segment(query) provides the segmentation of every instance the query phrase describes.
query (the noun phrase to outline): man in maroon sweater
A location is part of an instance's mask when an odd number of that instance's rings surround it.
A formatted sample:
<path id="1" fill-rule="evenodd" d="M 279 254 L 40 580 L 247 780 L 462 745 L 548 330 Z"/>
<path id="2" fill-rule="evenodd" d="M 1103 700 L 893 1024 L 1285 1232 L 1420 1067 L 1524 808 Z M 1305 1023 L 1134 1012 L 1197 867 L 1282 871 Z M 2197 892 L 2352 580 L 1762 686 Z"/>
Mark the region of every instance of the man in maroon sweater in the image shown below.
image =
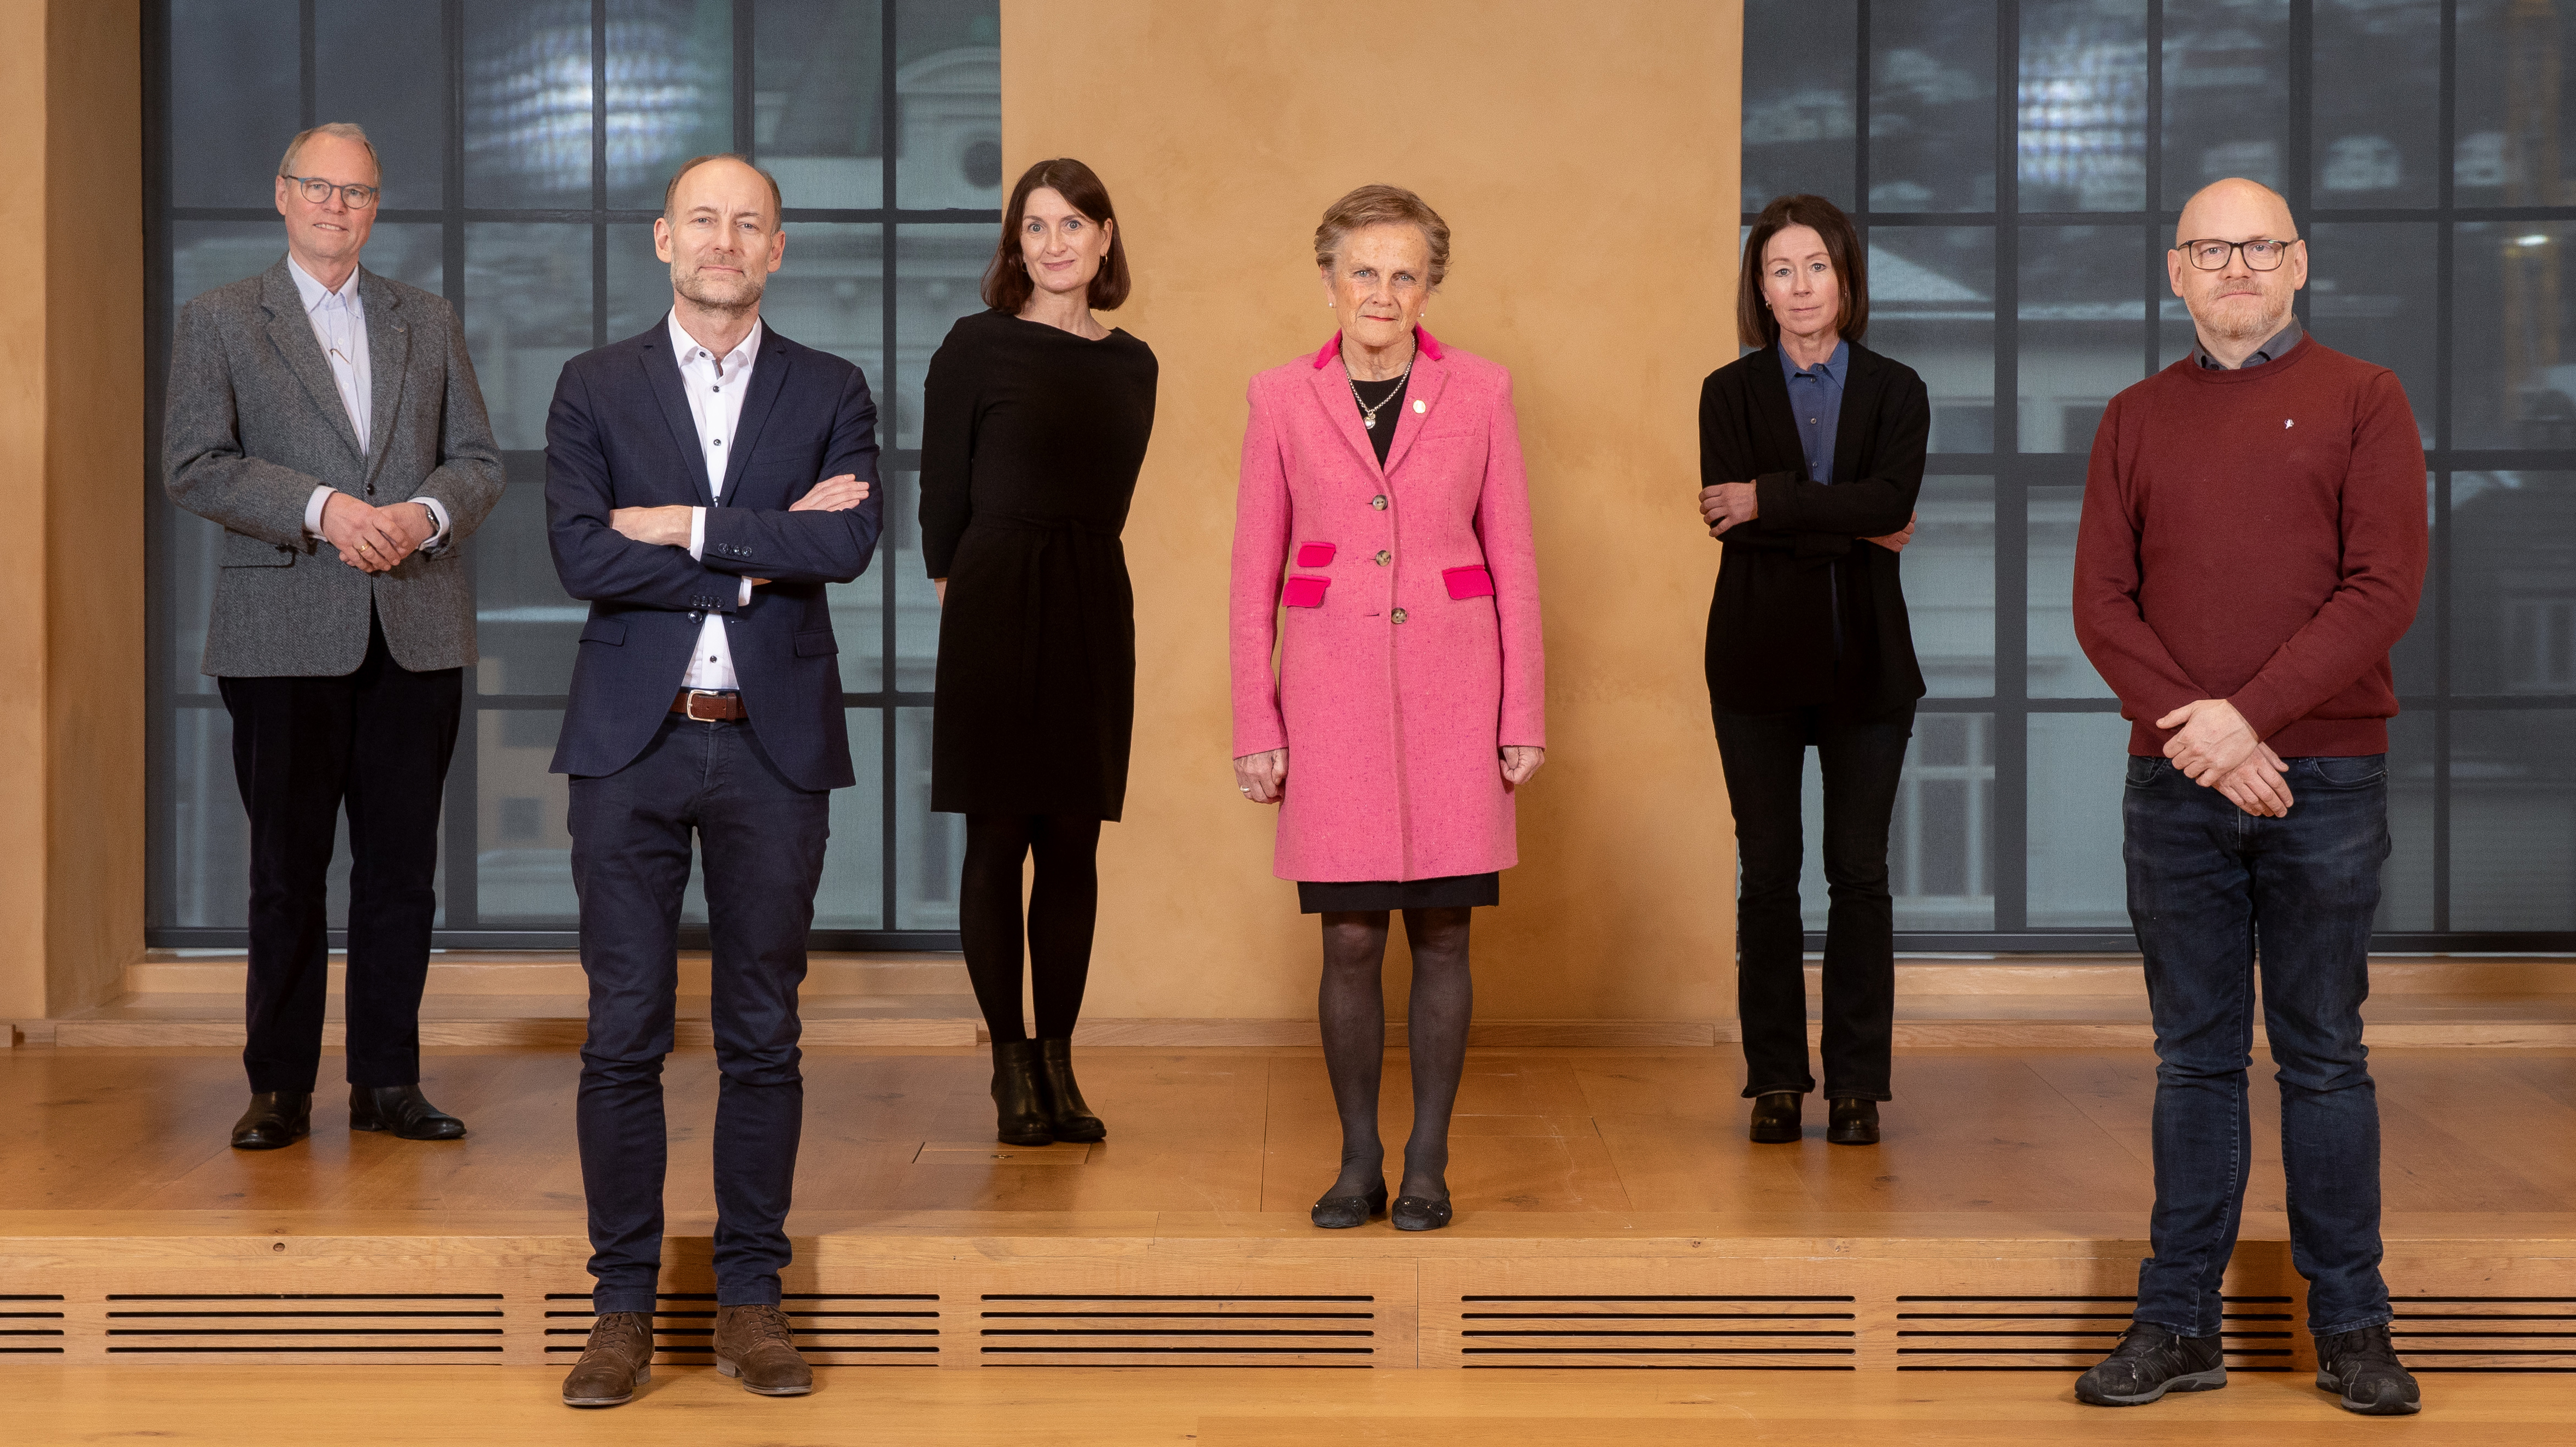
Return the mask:
<path id="1" fill-rule="evenodd" d="M 2322 1386 L 2355 1412 L 2414 1413 L 2419 1389 L 2389 1347 L 2390 1298 L 2380 1272 L 2378 1117 L 2359 1015 L 2386 836 L 2386 720 L 2398 711 L 2388 653 L 2413 620 L 2427 560 L 2426 479 L 2418 429 L 2395 375 L 2305 338 L 2291 306 L 2309 265 L 2285 201 L 2253 181 L 2226 180 L 2201 191 L 2182 212 L 2168 271 L 2198 330 L 2194 353 L 2114 398 L 2095 437 L 2078 539 L 2073 602 L 2078 640 L 2133 722 L 2123 811 L 2129 908 L 2144 956 L 2160 1061 L 2153 1131 L 2157 1198 L 2133 1323 L 2118 1349 L 2077 1383 L 2082 1401 L 2126 1406 L 2224 1385 L 2220 1285 L 2235 1242 L 2253 1147 L 2247 1100 L 2258 939 L 2264 1018 L 2279 1085 L 2294 1264 L 2308 1280 Z"/>

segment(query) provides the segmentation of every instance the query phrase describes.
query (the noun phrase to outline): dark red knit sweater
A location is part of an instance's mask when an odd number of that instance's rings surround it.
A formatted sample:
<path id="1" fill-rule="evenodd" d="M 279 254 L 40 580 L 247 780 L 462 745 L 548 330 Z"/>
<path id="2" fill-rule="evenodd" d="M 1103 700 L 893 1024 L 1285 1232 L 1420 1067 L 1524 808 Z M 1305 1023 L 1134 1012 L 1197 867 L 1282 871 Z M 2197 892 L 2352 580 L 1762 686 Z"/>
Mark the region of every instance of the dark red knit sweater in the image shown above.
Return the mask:
<path id="1" fill-rule="evenodd" d="M 2427 561 L 2427 480 L 2418 429 L 2395 374 L 2305 339 L 2280 360 L 2244 370 L 2208 370 L 2188 356 L 2112 400 L 2093 444 L 2076 555 L 2072 606 L 2078 641 L 2134 723 L 2130 753 L 2157 756 L 2172 734 L 2152 722 L 2196 698 L 2227 698 L 2280 756 L 2364 756 L 2386 751 L 2386 720 L 2398 711 L 2388 654 L 2414 618 Z"/>

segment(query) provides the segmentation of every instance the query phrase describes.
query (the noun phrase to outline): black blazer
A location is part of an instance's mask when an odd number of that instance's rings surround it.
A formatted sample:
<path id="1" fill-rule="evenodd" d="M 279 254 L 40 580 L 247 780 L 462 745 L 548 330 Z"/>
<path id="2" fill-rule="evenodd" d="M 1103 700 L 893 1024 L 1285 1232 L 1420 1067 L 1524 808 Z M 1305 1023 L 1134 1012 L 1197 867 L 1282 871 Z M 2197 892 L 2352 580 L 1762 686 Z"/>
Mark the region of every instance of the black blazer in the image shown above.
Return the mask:
<path id="1" fill-rule="evenodd" d="M 874 404 L 858 367 L 765 329 L 727 465 L 721 503 L 711 497 L 701 447 L 663 320 L 644 333 L 573 358 L 562 371 L 548 420 L 546 493 L 552 554 L 565 592 L 590 603 L 552 771 L 580 776 L 615 774 L 642 752 L 666 719 L 706 613 L 721 613 L 751 726 L 771 760 L 796 787 L 817 792 L 854 783 L 826 584 L 851 582 L 867 567 L 879 535 L 882 504 L 877 491 L 855 509 L 795 512 L 786 509 L 822 478 L 848 473 L 878 483 Z M 608 516 L 614 508 L 659 505 L 709 506 L 701 562 L 681 547 L 642 544 L 616 533 Z M 740 578 L 771 579 L 738 607 Z"/>
<path id="2" fill-rule="evenodd" d="M 1758 518 L 1728 530 L 1708 622 L 1705 667 L 1713 710 L 1768 712 L 1834 702 L 1880 712 L 1920 698 L 1926 690 L 1913 649 L 1896 553 L 1858 539 L 1900 532 L 1914 511 L 1925 463 L 1930 414 L 1926 388 L 1913 370 L 1852 342 L 1829 487 L 1809 480 L 1776 344 L 1744 356 L 1707 377 L 1700 404 L 1702 486 L 1750 481 L 1757 485 Z M 1833 622 L 1840 608 L 1843 654 L 1837 665 Z"/>

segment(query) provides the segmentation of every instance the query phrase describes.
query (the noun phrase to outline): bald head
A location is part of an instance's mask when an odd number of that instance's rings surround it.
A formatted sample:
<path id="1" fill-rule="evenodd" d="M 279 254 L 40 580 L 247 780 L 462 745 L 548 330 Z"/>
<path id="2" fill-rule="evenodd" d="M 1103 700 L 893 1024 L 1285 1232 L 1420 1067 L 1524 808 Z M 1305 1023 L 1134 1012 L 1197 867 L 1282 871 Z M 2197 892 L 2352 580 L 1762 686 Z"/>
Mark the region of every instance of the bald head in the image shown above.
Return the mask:
<path id="1" fill-rule="evenodd" d="M 2287 241 L 2297 238 L 2296 226 L 2286 199 L 2266 185 L 2244 178 L 2225 178 L 2203 188 L 2189 199 L 2178 220 L 2175 243 L 2190 239 L 2217 238 L 2232 240 L 2266 237 Z"/>
<path id="2" fill-rule="evenodd" d="M 2308 259 L 2286 201 L 2271 188 L 2244 178 L 2228 178 L 2205 187 L 2191 198 L 2180 215 L 2174 245 L 2167 256 L 2170 285 L 2189 310 L 2204 349 L 2224 367 L 2236 367 L 2288 324 L 2296 293 L 2307 281 Z M 2249 257 L 2247 242 L 2287 243 L 2286 247 L 2265 247 Z M 2185 252 L 2185 243 L 2194 243 L 2206 268 Z"/>

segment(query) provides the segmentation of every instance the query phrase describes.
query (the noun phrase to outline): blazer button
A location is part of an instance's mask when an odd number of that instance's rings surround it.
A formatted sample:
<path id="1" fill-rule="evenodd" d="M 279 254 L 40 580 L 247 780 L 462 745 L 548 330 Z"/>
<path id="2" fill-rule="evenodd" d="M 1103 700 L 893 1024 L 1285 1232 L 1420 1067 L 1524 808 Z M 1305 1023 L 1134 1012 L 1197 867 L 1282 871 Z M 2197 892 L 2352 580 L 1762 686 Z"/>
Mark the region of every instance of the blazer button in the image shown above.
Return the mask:
<path id="1" fill-rule="evenodd" d="M 1388 498 L 1383 494 L 1372 497 L 1369 505 L 1374 509 L 1382 511 L 1388 507 Z"/>
<path id="2" fill-rule="evenodd" d="M 1406 622 L 1408 617 L 1406 610 L 1397 607 L 1390 615 L 1392 624 L 1402 624 Z"/>
<path id="3" fill-rule="evenodd" d="M 1373 561 L 1380 566 L 1387 566 L 1391 560 L 1391 551 L 1381 550 L 1374 555 Z"/>

